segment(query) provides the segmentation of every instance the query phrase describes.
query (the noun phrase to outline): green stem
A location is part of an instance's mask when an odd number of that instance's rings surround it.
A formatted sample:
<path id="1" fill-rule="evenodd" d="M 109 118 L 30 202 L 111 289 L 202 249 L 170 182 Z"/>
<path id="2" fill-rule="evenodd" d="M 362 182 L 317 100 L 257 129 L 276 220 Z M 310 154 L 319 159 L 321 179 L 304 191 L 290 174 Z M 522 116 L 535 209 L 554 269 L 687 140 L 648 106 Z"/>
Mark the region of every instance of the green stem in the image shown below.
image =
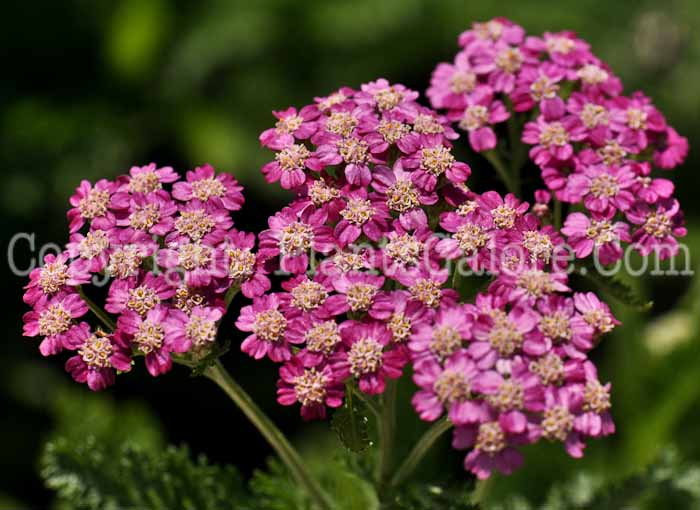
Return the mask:
<path id="1" fill-rule="evenodd" d="M 116 329 L 116 325 L 114 321 L 110 318 L 106 312 L 89 298 L 88 298 L 83 289 L 79 285 L 78 290 L 79 294 L 83 300 L 87 305 L 91 311 L 103 324 L 111 332 Z"/>
<path id="2" fill-rule="evenodd" d="M 494 150 L 490 150 L 482 153 L 485 157 L 498 173 L 499 177 L 505 185 L 508 191 L 517 195 L 518 193 L 517 185 L 513 180 L 508 170 L 501 159 L 498 153 Z"/>
<path id="3" fill-rule="evenodd" d="M 379 460 L 375 475 L 381 495 L 382 488 L 389 479 L 392 467 L 392 458 L 396 417 L 397 380 L 389 380 L 383 395 L 383 404 L 379 424 Z"/>
<path id="4" fill-rule="evenodd" d="M 553 227 L 557 230 L 561 229 L 562 223 L 562 202 L 554 198 L 553 222 Z"/>
<path id="5" fill-rule="evenodd" d="M 381 417 L 381 412 L 376 403 L 361 392 L 358 388 L 351 384 L 346 385 L 346 390 L 350 394 L 355 395 L 373 414 L 378 421 Z"/>
<path id="6" fill-rule="evenodd" d="M 205 375 L 222 389 L 241 410 L 257 429 L 266 439 L 289 470 L 297 482 L 306 490 L 318 509 L 325 510 L 330 510 L 334 507 L 328 496 L 320 486 L 318 482 L 308 471 L 303 460 L 281 431 L 276 426 L 255 403 L 251 397 L 237 383 L 218 361 L 206 370 Z"/>
<path id="7" fill-rule="evenodd" d="M 452 427 L 452 423 L 446 417 L 436 423 L 429 429 L 424 434 L 419 440 L 395 473 L 391 481 L 391 486 L 397 487 L 404 482 L 413 472 L 428 451 L 441 436 Z"/>

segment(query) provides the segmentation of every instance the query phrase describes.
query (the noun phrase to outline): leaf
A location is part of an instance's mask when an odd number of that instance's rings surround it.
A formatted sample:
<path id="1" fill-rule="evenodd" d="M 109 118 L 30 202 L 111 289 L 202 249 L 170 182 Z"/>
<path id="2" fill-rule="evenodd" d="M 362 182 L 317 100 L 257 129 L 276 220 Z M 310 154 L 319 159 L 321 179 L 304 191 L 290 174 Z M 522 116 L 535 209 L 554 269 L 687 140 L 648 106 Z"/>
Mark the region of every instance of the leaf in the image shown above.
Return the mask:
<path id="1" fill-rule="evenodd" d="M 334 413 L 331 424 L 331 428 L 336 432 L 342 443 L 348 450 L 354 453 L 359 453 L 365 451 L 371 444 L 368 428 L 367 407 L 361 402 L 352 399 L 350 391 L 347 397 L 345 406 Z"/>
<path id="2" fill-rule="evenodd" d="M 93 435 L 78 442 L 60 438 L 47 444 L 41 458 L 41 474 L 48 488 L 57 492 L 59 504 L 66 508 L 81 510 L 116 510 L 122 508 L 147 508 L 151 510 L 170 510 L 176 508 L 186 510 L 239 510 L 245 507 L 247 496 L 237 470 L 229 466 L 223 467 L 211 465 L 203 455 L 192 461 L 187 448 L 170 446 L 158 451 L 149 451 L 133 443 L 125 443 L 116 447 L 99 442 Z"/>
<path id="3" fill-rule="evenodd" d="M 618 301 L 635 309 L 644 312 L 650 310 L 653 306 L 653 301 L 648 300 L 641 296 L 627 283 L 612 275 L 603 275 L 594 267 L 587 266 L 579 268 L 579 274 L 593 283 L 602 290 Z"/>

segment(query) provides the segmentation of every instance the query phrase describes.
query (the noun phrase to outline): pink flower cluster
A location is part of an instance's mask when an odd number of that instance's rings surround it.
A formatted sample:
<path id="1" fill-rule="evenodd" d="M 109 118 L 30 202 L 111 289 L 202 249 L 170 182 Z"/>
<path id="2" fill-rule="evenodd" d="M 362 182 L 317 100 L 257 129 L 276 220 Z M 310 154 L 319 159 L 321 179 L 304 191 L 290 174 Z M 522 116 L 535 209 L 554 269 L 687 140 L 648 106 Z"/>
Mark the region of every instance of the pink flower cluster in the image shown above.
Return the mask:
<path id="1" fill-rule="evenodd" d="M 304 419 L 324 418 L 328 408 L 340 407 L 348 384 L 369 397 L 385 392 L 387 380 L 399 378 L 410 364 L 418 390 L 412 402 L 421 419 L 432 422 L 445 414 L 455 426 L 454 447 L 471 449 L 464 466 L 482 478 L 496 469 L 509 474 L 522 460 L 515 447 L 542 439 L 563 442 L 571 455 L 581 457 L 585 438 L 600 437 L 615 430 L 610 414 L 610 386 L 601 383 L 587 353 L 618 323 L 607 306 L 591 293 L 571 293 L 558 252 L 565 241 L 551 225 L 542 225 L 528 205 L 511 194 L 503 196 L 492 190 L 478 195 L 464 186 L 470 168 L 452 157 L 449 140 L 455 138 L 444 119 L 415 103 L 417 93 L 379 79 L 356 90 L 345 88 L 300 109 L 274 113 L 281 121 L 260 136 L 261 143 L 277 151 L 275 161 L 262 168 L 266 175 L 297 191 L 297 197 L 269 220 L 269 229 L 261 232 L 259 256 L 288 274 L 280 290 L 262 295 L 242 309 L 236 326 L 248 334 L 241 349 L 255 359 L 267 358 L 281 364 L 277 400 L 284 405 L 300 404 Z M 483 272 L 493 277 L 487 292 L 477 296 L 475 304 L 462 303 L 455 277 L 465 271 Z M 294 169 L 280 164 L 289 148 L 306 156 Z M 388 138 L 381 129 L 391 121 L 396 135 Z M 291 181 L 284 172 L 298 172 Z"/>
<path id="2" fill-rule="evenodd" d="M 45 257 L 44 264 L 31 273 L 23 300 L 33 308 L 24 317 L 24 336 L 42 338 L 39 351 L 46 356 L 68 350 L 74 354 L 65 365 L 76 381 L 87 383 L 92 390 L 101 390 L 114 382 L 116 373 L 130 371 L 133 358 L 143 356 L 150 375 L 156 376 L 168 371 L 172 365 L 171 353 L 196 359 L 210 351 L 216 339 L 219 322 L 226 310 L 225 295 L 231 288 L 240 289 L 249 297 L 260 295 L 271 287 L 262 263 L 253 251 L 256 235 L 234 229 L 229 212 L 240 209 L 244 201 L 241 187 L 231 175 L 217 174 L 209 164 L 189 171 L 184 179 L 169 167 L 159 168 L 151 165 L 131 168 L 130 173 L 113 181 L 101 180 L 94 185 L 84 180 L 70 199 L 71 208 L 67 214 L 70 226 L 70 239 L 62 253 Z M 97 295 L 107 285 L 102 323 L 93 329 L 85 318 L 92 301 L 87 295 Z"/>
<path id="3" fill-rule="evenodd" d="M 239 290 L 253 302 L 240 310 L 235 324 L 245 335 L 240 350 L 257 360 L 267 358 L 280 365 L 277 395 L 280 405 L 299 405 L 303 419 L 324 419 L 328 409 L 342 406 L 348 389 L 367 400 L 385 392 L 390 381 L 410 372 L 418 389 L 411 402 L 420 419 L 431 422 L 445 416 L 454 426 L 453 447 L 468 451 L 464 466 L 480 478 L 511 472 L 523 462 L 518 447 L 541 440 L 560 442 L 572 457 L 581 457 L 586 441 L 613 433 L 609 384 L 602 383 L 588 353 L 619 323 L 597 295 L 569 288 L 567 240 L 579 259 L 595 254 L 604 265 L 621 259 L 621 242 L 631 243 L 644 255 L 673 256 L 678 249 L 676 238 L 686 233 L 671 181 L 652 176 L 652 165 L 667 170 L 683 162 L 687 144 L 643 95 L 622 96 L 622 85 L 605 64 L 591 54 L 588 44 L 568 32 L 531 37 L 507 19 L 476 24 L 458 38 L 461 49 L 453 64 L 438 64 L 426 95 L 439 113 L 417 103 L 419 93 L 381 79 L 354 89 L 344 87 L 310 105 L 275 112 L 276 125 L 260 134 L 260 143 L 274 152 L 274 160 L 263 166 L 264 179 L 296 193 L 290 203 L 268 219 L 268 228 L 257 235 L 236 230 L 230 215 L 244 204 L 237 180 L 206 165 L 180 176 L 170 168 L 138 167 L 113 181 L 83 182 L 69 201 L 70 243 L 31 274 L 23 300 L 34 308 L 24 316 L 24 335 L 41 338 L 40 350 L 45 356 L 71 350 L 66 369 L 95 391 L 109 385 L 141 355 L 153 377 L 170 370 L 174 356 L 194 363 L 211 353 L 232 294 Z M 466 185 L 471 167 L 454 156 L 452 142 L 459 137 L 451 123 L 467 133 L 472 149 L 496 158 L 503 147 L 512 171 L 517 170 L 519 149 L 528 150 L 548 189 L 537 189 L 533 206 L 511 193 L 475 192 Z M 489 277 L 488 288 L 469 301 L 461 278 L 474 274 Z M 561 231 L 550 210 L 551 195 L 571 209 Z M 93 304 L 102 280 L 109 284 L 102 308 Z M 91 309 L 102 323 L 92 328 L 85 317 Z M 282 276 L 274 287 L 267 275 L 276 269 Z"/>
<path id="4" fill-rule="evenodd" d="M 483 23 L 476 23 L 459 37 L 460 50 L 451 64 L 441 62 L 434 71 L 427 94 L 434 108 L 445 111 L 447 117 L 468 133 L 471 147 L 478 152 L 493 150 L 499 138 L 498 129 L 506 136 L 505 121 L 530 149 L 530 158 L 540 169 L 543 182 L 559 201 L 569 204 L 581 204 L 583 210 L 569 213 L 562 230 L 579 259 L 594 254 L 604 266 L 622 259 L 622 243 L 629 243 L 644 256 L 654 253 L 663 259 L 677 254 L 677 238 L 686 234 L 678 201 L 673 197 L 674 187 L 671 180 L 653 175 L 653 167 L 669 170 L 683 162 L 688 150 L 688 142 L 670 126 L 648 97 L 639 92 L 624 97 L 622 84 L 606 64 L 591 52 L 589 44 L 570 32 L 546 33 L 541 37 L 527 36 L 523 28 L 502 17 Z M 511 139 L 509 156 L 513 158 L 520 140 Z M 549 202 L 550 195 L 543 192 L 541 204 Z"/>

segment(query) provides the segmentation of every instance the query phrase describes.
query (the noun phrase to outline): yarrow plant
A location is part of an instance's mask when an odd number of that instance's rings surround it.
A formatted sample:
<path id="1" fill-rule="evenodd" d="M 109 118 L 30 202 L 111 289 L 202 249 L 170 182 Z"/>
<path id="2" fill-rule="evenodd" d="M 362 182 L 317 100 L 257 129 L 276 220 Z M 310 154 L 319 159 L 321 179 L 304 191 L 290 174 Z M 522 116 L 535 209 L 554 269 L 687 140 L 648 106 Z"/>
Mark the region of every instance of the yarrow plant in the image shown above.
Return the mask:
<path id="1" fill-rule="evenodd" d="M 453 428 L 452 447 L 466 451 L 463 466 L 481 480 L 497 472 L 509 474 L 523 463 L 520 447 L 540 441 L 559 442 L 571 457 L 582 457 L 586 442 L 612 434 L 611 384 L 601 380 L 589 353 L 620 323 L 595 292 L 574 290 L 569 272 L 577 264 L 618 262 L 626 242 L 643 255 L 673 256 L 685 231 L 671 181 L 652 175 L 653 168 L 670 169 L 683 162 L 688 146 L 642 93 L 623 96 L 621 81 L 571 31 L 534 37 L 506 19 L 476 24 L 458 37 L 461 49 L 453 63 L 436 66 L 427 95 L 434 110 L 419 104 L 419 93 L 381 78 L 353 89 L 345 86 L 305 106 L 274 112 L 275 124 L 260 135 L 260 143 L 274 153 L 261 170 L 266 180 L 294 193 L 294 198 L 268 220 L 268 228 L 257 235 L 236 230 L 230 215 L 243 207 L 242 189 L 233 178 L 206 165 L 181 176 L 170 168 L 136 167 L 114 181 L 83 182 L 69 202 L 70 239 L 63 253 L 50 256 L 31 274 L 24 300 L 33 310 L 25 315 L 25 336 L 41 338 L 40 351 L 45 356 L 71 352 L 65 369 L 94 390 L 102 390 L 141 359 L 153 377 L 169 371 L 174 362 L 195 367 L 222 387 L 267 438 L 298 481 L 322 509 L 333 505 L 294 449 L 216 360 L 224 352 L 219 324 L 231 320 L 244 336 L 239 349 L 255 360 L 278 364 L 277 400 L 282 406 L 297 405 L 304 420 L 324 419 L 332 412 L 356 412 L 352 399 L 360 400 L 376 418 L 379 441 L 374 482 L 382 489 L 401 486 L 439 435 Z M 392 447 L 398 382 L 413 380 L 411 405 L 421 420 L 434 423 L 401 464 L 395 463 Z M 470 189 L 471 166 L 457 157 L 455 148 L 473 150 L 473 166 L 485 155 L 508 191 Z M 520 171 L 538 171 L 545 186 L 527 190 L 535 196 L 532 205 L 523 199 Z M 96 277 L 109 282 L 103 306 L 96 304 Z M 251 302 L 239 310 L 226 313 L 238 290 Z M 479 291 L 470 293 L 469 276 L 484 282 Z"/>

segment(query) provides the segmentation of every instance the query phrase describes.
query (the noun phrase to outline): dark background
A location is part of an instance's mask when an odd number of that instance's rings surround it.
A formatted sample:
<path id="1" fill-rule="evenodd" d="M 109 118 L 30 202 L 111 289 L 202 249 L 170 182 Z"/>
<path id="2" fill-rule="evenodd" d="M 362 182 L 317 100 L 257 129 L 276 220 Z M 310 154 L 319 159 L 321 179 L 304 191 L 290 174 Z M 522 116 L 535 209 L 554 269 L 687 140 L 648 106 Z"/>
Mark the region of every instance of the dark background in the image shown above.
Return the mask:
<path id="1" fill-rule="evenodd" d="M 3 77 L 0 83 L 0 206 L 3 253 L 15 232 L 35 232 L 37 247 L 49 242 L 66 243 L 66 202 L 80 179 L 113 178 L 133 165 L 154 161 L 184 171 L 207 161 L 245 183 L 248 207 L 235 218 L 240 229 L 259 230 L 285 197 L 276 186 L 266 186 L 258 170 L 271 154 L 258 146 L 257 134 L 273 123 L 270 110 L 303 105 L 344 85 L 355 86 L 381 76 L 424 92 L 435 63 L 454 56 L 457 35 L 474 21 L 503 14 L 533 33 L 571 29 L 578 31 L 623 79 L 627 90 L 644 89 L 693 148 L 700 139 L 700 36 L 700 5 L 697 0 L 637 1 L 582 0 L 473 2 L 464 0 L 251 1 L 79 0 L 31 2 L 4 2 L 0 22 L 0 49 Z M 688 459 L 700 459 L 697 317 L 696 288 L 687 276 L 638 279 L 639 289 L 658 303 L 654 311 L 644 316 L 616 303 L 613 310 L 626 324 L 596 352 L 605 378 L 614 382 L 614 402 L 619 434 L 590 446 L 587 459 L 576 464 L 557 448 L 543 446 L 527 455 L 530 468 L 498 484 L 536 495 L 577 468 L 619 473 L 632 472 L 652 459 L 663 445 L 676 444 Z M 37 457 L 46 438 L 56 426 L 55 393 L 70 383 L 62 368 L 63 358 L 41 359 L 35 342 L 21 337 L 22 291 L 26 279 L 12 274 L 6 261 L 0 279 L 4 305 L 0 311 L 6 337 L 0 343 L 0 508 L 46 505 L 50 496 L 37 475 Z M 209 382 L 192 378 L 182 367 L 156 381 L 137 369 L 101 398 L 145 402 L 158 418 L 168 442 L 183 443 L 219 462 L 234 462 L 249 474 L 270 452 L 266 444 Z M 269 363 L 254 363 L 235 350 L 224 359 L 231 370 L 282 427 L 292 434 L 303 431 L 296 409 L 284 409 L 274 403 L 274 371 Z M 689 159 L 674 175 L 691 232 L 687 243 L 699 247 L 698 152 L 692 149 Z M 35 256 L 22 243 L 13 255 L 18 266 L 24 269 Z M 74 401 L 90 398 L 82 386 L 72 393 Z"/>

